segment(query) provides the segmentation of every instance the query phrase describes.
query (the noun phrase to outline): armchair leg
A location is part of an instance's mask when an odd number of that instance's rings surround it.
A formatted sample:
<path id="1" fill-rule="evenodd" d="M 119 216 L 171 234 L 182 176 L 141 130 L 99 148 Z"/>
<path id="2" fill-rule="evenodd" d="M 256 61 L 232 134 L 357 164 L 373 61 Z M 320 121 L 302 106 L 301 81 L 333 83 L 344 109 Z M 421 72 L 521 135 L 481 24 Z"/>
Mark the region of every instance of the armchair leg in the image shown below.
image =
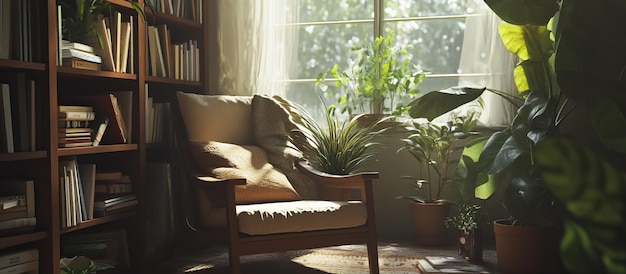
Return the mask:
<path id="1" fill-rule="evenodd" d="M 378 253 L 376 240 L 373 244 L 371 242 L 367 244 L 369 270 L 371 274 L 379 274 L 379 270 Z"/>
<path id="2" fill-rule="evenodd" d="M 229 253 L 229 263 L 230 273 L 233 274 L 240 274 L 240 256 L 237 254 L 233 254 L 236 253 L 232 251 L 232 248 Z"/>

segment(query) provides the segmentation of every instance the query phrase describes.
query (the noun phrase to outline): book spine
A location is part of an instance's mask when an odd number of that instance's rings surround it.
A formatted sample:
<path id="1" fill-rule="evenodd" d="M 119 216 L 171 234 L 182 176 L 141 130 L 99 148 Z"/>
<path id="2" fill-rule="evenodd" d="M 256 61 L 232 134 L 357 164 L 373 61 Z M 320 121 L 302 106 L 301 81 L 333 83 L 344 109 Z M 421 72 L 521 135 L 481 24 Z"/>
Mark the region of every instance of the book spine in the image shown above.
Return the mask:
<path id="1" fill-rule="evenodd" d="M 59 112 L 59 118 L 64 118 L 67 120 L 73 120 L 90 121 L 95 119 L 95 112 L 88 112 L 72 111 L 68 111 L 66 112 Z"/>
<path id="2" fill-rule="evenodd" d="M 36 223 L 36 217 L 29 217 L 25 218 L 22 218 L 3 221 L 0 221 L 0 230 L 4 230 L 8 229 L 24 227 L 29 226 L 34 226 Z"/>
<path id="3" fill-rule="evenodd" d="M 38 249 L 30 249 L 21 251 L 0 256 L 0 270 L 11 266 L 17 265 L 28 262 L 38 260 L 39 256 L 39 252 Z"/>
<path id="4" fill-rule="evenodd" d="M 40 268 L 39 267 L 39 261 L 38 260 L 15 265 L 7 268 L 1 269 L 0 270 L 0 274 L 7 274 L 26 273 L 38 273 L 36 272 L 32 272 Z"/>
<path id="5" fill-rule="evenodd" d="M 114 194 L 127 193 L 131 193 L 132 191 L 132 184 L 128 183 L 112 183 L 114 184 L 96 185 L 96 193 L 101 194 Z"/>
<path id="6" fill-rule="evenodd" d="M 96 63 L 101 63 L 102 61 L 101 57 L 93 54 L 73 49 L 63 49 L 62 52 L 62 58 L 72 58 L 72 57 Z"/>

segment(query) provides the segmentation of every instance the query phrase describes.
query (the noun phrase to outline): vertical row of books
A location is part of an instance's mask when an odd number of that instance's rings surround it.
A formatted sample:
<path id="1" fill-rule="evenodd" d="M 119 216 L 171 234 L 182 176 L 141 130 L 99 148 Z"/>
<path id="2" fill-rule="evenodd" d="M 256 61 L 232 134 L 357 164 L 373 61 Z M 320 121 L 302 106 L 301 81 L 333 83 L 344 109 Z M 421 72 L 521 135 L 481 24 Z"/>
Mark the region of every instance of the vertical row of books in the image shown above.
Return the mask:
<path id="1" fill-rule="evenodd" d="M 170 30 L 167 24 L 156 25 L 158 26 L 147 25 L 147 33 L 148 73 L 152 76 L 163 77 L 181 80 L 194 81 L 199 81 L 200 77 L 200 52 L 197 40 L 190 40 L 178 43 L 172 42 Z"/>
<path id="2" fill-rule="evenodd" d="M 203 16 L 202 12 L 203 6 L 203 0 L 149 0 L 156 9 L 159 12 L 194 21 L 203 24 Z"/>
<path id="3" fill-rule="evenodd" d="M 95 27 L 97 35 L 94 40 L 94 45 L 89 45 L 73 41 L 69 41 L 63 40 L 62 33 L 63 12 L 60 4 L 57 11 L 59 19 L 58 24 L 59 58 L 61 65 L 76 68 L 94 70 L 101 70 L 125 73 L 135 73 L 134 62 L 134 20 L 132 15 L 124 16 L 120 11 L 112 11 L 110 18 L 99 14 Z"/>
<path id="4" fill-rule="evenodd" d="M 0 153 L 7 153 L 33 151 L 36 149 L 36 118 L 35 81 L 27 78 L 24 73 L 16 73 L 14 78 L 5 80 L 0 78 Z"/>
<path id="5" fill-rule="evenodd" d="M 7 252 L 0 254 L 0 273 L 19 273 L 32 274 L 39 273 L 39 250 L 35 248 L 30 249 L 23 249 Z"/>
<path id="6" fill-rule="evenodd" d="M 159 143 L 170 144 L 174 141 L 173 132 L 173 123 L 171 115 L 171 107 L 169 102 L 155 102 L 153 97 L 149 95 L 148 84 L 146 84 L 145 92 L 146 96 L 146 113 L 145 117 L 146 127 L 146 143 Z"/>
<path id="7" fill-rule="evenodd" d="M 41 61 L 40 50 L 39 48 L 41 44 L 40 38 L 40 29 L 39 25 L 40 11 L 39 4 L 34 1 L 26 0 L 0 0 L 0 59 L 13 59 L 28 62 L 36 62 Z"/>
<path id="8" fill-rule="evenodd" d="M 133 91 L 117 91 L 102 95 L 79 96 L 64 98 L 61 100 L 65 103 L 59 106 L 58 118 L 59 120 L 59 147 L 70 147 L 97 146 L 101 144 L 119 144 L 130 143 L 132 136 L 132 113 Z"/>
<path id="9" fill-rule="evenodd" d="M 97 171 L 95 163 L 87 163 L 79 164 L 75 156 L 73 158 L 59 162 L 60 186 L 60 210 L 61 224 L 63 228 L 75 226 L 83 222 L 94 218 L 135 209 L 138 203 L 135 195 L 132 191 L 132 184 L 129 176 L 125 175 L 120 171 Z"/>
<path id="10" fill-rule="evenodd" d="M 33 231 L 36 225 L 35 196 L 35 188 L 33 180 L 0 180 L 0 236 L 4 236 Z"/>

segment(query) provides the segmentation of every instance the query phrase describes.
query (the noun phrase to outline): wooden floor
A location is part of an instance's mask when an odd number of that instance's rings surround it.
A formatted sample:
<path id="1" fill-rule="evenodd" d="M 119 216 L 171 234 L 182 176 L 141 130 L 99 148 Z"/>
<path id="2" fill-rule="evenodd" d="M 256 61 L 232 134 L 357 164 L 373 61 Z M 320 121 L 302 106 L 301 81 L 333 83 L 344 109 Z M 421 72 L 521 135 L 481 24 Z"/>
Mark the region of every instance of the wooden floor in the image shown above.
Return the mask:
<path id="1" fill-rule="evenodd" d="M 157 274 L 161 273 L 165 274 L 186 273 L 200 274 L 227 273 L 227 246 L 222 243 L 208 242 L 204 243 L 194 242 L 177 247 L 169 258 L 158 262 L 150 272 Z M 242 257 L 242 274 L 251 273 L 284 273 L 313 274 L 334 273 L 304 267 L 291 261 L 293 255 L 300 252 L 280 253 L 246 256 Z M 459 254 L 455 246 L 448 246 L 436 248 L 421 247 L 410 243 L 379 242 L 379 255 L 384 256 L 391 251 L 402 253 L 398 255 L 421 257 L 428 255 L 438 255 L 455 256 Z M 487 247 L 483 254 L 484 266 L 493 273 L 497 273 L 497 259 L 493 248 Z M 347 249 L 354 248 L 355 252 L 362 252 L 365 246 L 341 246 L 333 249 Z M 396 273 L 382 271 L 380 273 Z M 414 273 L 420 273 L 416 268 Z"/>

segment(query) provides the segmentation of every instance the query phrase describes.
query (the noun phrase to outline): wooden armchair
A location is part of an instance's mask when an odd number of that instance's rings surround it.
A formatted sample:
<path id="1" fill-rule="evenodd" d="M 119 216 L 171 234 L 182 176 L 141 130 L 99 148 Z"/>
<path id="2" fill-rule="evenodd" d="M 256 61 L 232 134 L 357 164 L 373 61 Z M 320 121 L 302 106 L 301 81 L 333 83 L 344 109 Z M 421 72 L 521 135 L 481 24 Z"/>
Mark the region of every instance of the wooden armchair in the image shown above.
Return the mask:
<path id="1" fill-rule="evenodd" d="M 189 200 L 193 202 L 194 213 L 189 215 L 193 224 L 214 232 L 216 227 L 222 227 L 228 238 L 230 273 L 240 273 L 240 256 L 351 244 L 367 244 L 370 273 L 379 273 L 372 181 L 378 178 L 378 172 L 369 172 L 342 176 L 327 174 L 314 169 L 303 159 L 297 157 L 297 152 L 286 146 L 285 134 L 276 134 L 287 129 L 279 125 L 281 121 L 288 124 L 286 112 L 275 115 L 277 110 L 284 110 L 271 98 L 259 96 L 246 97 L 197 95 L 179 92 L 177 96 L 180 113 L 177 134 L 177 138 L 187 175 Z M 330 189 L 349 189 L 355 192 L 355 200 L 328 201 L 318 198 L 316 188 L 301 182 L 293 182 L 298 178 L 309 183 L 324 185 Z M 214 124 L 237 126 L 257 128 L 251 133 L 245 129 L 219 128 Z M 249 117 L 267 113 L 271 118 L 269 122 L 260 122 Z M 286 184 L 259 181 L 280 181 L 286 177 Z M 267 128 L 279 126 L 278 132 Z M 249 140 L 247 134 L 256 137 Z"/>

